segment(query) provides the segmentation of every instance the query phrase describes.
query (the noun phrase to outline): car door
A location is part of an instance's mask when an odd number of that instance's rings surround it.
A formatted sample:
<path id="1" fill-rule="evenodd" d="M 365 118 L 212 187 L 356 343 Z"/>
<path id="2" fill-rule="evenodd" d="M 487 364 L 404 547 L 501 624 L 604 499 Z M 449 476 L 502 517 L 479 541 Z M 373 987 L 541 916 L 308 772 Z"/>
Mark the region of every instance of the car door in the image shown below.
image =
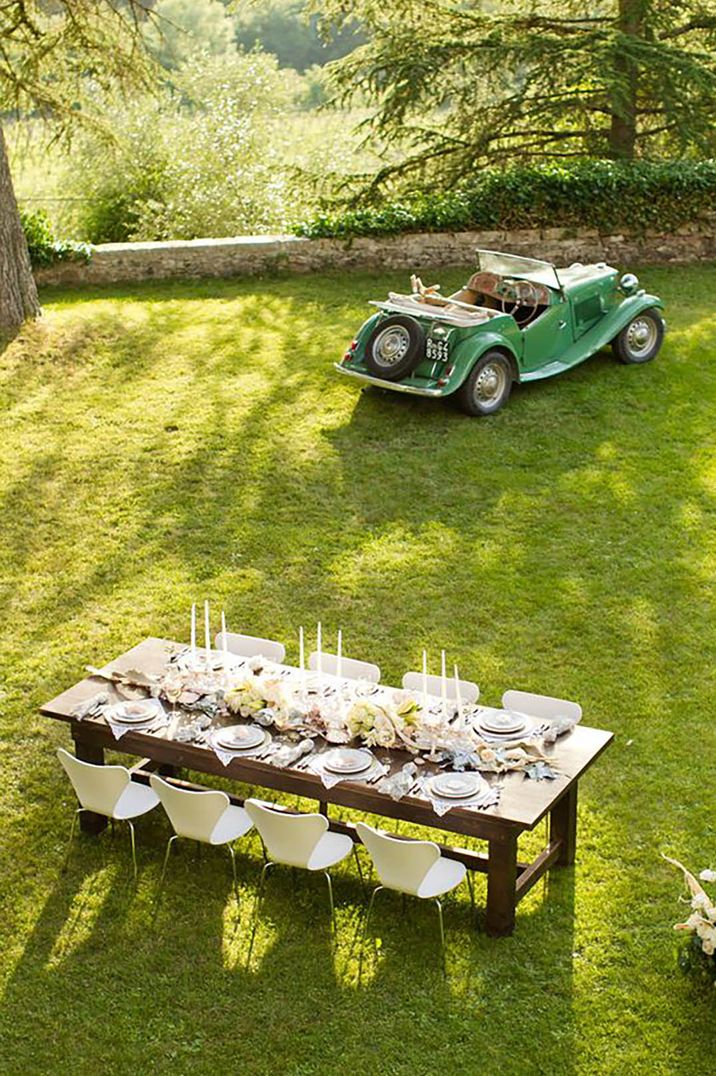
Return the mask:
<path id="1" fill-rule="evenodd" d="M 554 361 L 558 361 L 563 353 L 573 342 L 572 325 L 568 303 L 560 297 L 540 315 L 522 330 L 523 349 L 522 358 L 522 369 L 527 373 L 538 369 Z"/>

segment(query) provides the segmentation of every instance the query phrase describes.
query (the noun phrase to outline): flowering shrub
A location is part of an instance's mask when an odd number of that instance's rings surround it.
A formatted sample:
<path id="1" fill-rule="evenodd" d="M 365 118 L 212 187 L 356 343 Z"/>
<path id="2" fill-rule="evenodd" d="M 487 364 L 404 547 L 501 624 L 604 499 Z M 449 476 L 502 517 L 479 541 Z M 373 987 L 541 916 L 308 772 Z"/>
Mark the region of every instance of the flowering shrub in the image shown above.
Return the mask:
<path id="1" fill-rule="evenodd" d="M 690 903 L 691 913 L 685 921 L 675 924 L 674 930 L 690 934 L 690 944 L 682 954 L 681 961 L 683 968 L 696 970 L 716 983 L 716 903 L 707 894 L 700 882 L 716 883 L 716 871 L 708 869 L 702 871 L 699 876 L 700 881 L 679 862 L 668 857 L 663 857 L 681 870 L 691 895 Z"/>

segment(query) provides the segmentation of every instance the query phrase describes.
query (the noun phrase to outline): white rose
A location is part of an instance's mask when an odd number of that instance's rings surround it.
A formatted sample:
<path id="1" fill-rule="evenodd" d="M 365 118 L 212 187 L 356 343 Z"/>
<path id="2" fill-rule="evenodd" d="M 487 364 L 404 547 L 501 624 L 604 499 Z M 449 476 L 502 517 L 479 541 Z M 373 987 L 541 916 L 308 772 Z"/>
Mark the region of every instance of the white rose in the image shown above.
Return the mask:
<path id="1" fill-rule="evenodd" d="M 716 883 L 716 870 L 708 869 L 704 869 L 699 876 L 700 880 L 709 883 Z"/>

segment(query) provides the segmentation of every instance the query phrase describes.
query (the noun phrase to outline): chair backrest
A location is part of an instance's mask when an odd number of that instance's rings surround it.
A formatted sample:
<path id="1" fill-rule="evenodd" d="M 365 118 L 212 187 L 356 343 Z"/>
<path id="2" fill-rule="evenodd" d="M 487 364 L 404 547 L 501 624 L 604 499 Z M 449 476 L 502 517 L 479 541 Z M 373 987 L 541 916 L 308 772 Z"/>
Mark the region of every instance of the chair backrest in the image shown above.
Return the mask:
<path id="1" fill-rule="evenodd" d="M 402 840 L 381 832 L 362 822 L 356 822 L 356 828 L 372 859 L 381 884 L 389 888 L 412 895 L 416 895 L 427 873 L 440 857 L 440 851 L 437 845 L 431 841 Z"/>
<path id="2" fill-rule="evenodd" d="M 582 708 L 577 702 L 516 690 L 507 690 L 502 696 L 502 704 L 505 709 L 522 712 L 541 719 L 553 719 L 557 717 L 564 716 L 578 722 L 582 716 Z"/>
<path id="3" fill-rule="evenodd" d="M 247 799 L 243 805 L 262 839 L 270 860 L 291 866 L 306 867 L 318 842 L 328 829 L 328 820 L 321 814 L 305 814 L 293 815 L 279 811 L 257 800 Z"/>
<path id="4" fill-rule="evenodd" d="M 409 671 L 404 674 L 402 681 L 403 688 L 412 692 L 423 693 L 423 672 Z M 461 701 L 472 704 L 476 703 L 480 694 L 478 685 L 474 682 L 459 680 L 460 693 Z M 442 678 L 437 675 L 427 675 L 426 679 L 427 685 L 427 691 L 430 696 L 441 697 L 442 685 Z M 447 677 L 446 682 L 446 696 L 453 701 L 457 698 L 454 678 Z"/>
<path id="5" fill-rule="evenodd" d="M 126 767 L 119 765 L 106 766 L 86 762 L 77 758 L 63 748 L 57 748 L 57 755 L 73 786 L 81 807 L 106 816 L 110 818 L 119 799 L 131 780 L 130 775 Z"/>
<path id="6" fill-rule="evenodd" d="M 381 677 L 380 667 L 372 663 L 346 657 L 341 657 L 341 676 L 350 679 L 363 679 L 377 684 Z M 337 675 L 337 654 L 321 651 L 321 671 L 328 674 Z M 309 654 L 309 670 L 318 671 L 318 651 Z"/>
<path id="7" fill-rule="evenodd" d="M 226 639 L 228 652 L 245 657 L 259 655 L 277 663 L 283 663 L 285 658 L 285 648 L 282 643 L 275 641 L 253 636 L 226 632 Z M 214 645 L 217 650 L 221 650 L 223 646 L 223 633 L 216 634 Z"/>
<path id="8" fill-rule="evenodd" d="M 220 790 L 197 791 L 180 788 L 153 774 L 150 778 L 150 784 L 159 797 L 175 832 L 178 836 L 208 843 L 217 823 L 230 803 L 228 795 Z"/>

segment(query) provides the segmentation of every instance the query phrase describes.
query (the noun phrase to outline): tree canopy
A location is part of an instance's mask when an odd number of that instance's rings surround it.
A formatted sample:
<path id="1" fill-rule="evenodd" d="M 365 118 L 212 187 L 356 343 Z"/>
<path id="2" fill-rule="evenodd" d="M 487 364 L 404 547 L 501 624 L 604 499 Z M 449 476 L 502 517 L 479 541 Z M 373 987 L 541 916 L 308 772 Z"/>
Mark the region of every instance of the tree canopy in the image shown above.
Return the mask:
<path id="1" fill-rule="evenodd" d="M 404 149 L 402 161 L 378 173 L 377 185 L 400 175 L 417 178 L 428 173 L 449 181 L 468 177 L 480 163 L 587 156 L 619 159 L 713 154 L 716 144 L 713 118 L 716 101 L 716 0 L 609 0 L 587 9 L 575 0 L 542 0 L 526 7 L 522 0 L 506 0 L 497 4 L 440 0 L 394 0 L 389 6 L 377 0 L 327 0 L 315 6 L 322 11 L 324 29 L 350 18 L 361 20 L 368 32 L 368 42 L 330 68 L 340 97 L 347 98 L 358 89 L 377 103 L 367 131 L 370 137 Z"/>

